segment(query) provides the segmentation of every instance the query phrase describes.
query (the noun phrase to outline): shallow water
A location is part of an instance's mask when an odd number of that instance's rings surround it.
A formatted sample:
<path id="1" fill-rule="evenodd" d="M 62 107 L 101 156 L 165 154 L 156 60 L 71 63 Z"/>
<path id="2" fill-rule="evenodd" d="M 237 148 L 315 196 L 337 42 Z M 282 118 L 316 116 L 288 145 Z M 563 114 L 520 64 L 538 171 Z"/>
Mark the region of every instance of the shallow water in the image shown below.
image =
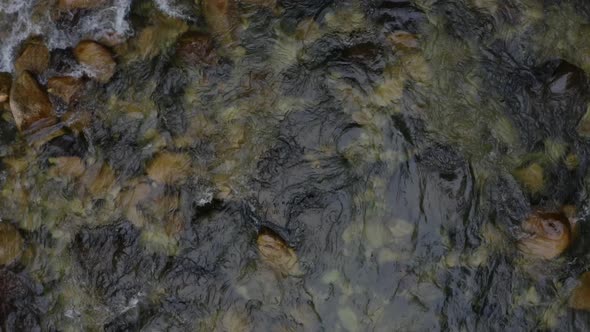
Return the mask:
<path id="1" fill-rule="evenodd" d="M 276 0 L 213 1 L 230 5 L 227 14 L 219 15 L 204 0 L 112 1 L 96 8 L 58 12 L 53 1 L 0 0 L 0 69 L 14 74 L 19 45 L 31 35 L 41 35 L 51 52 L 50 67 L 36 77 L 43 86 L 53 76 L 85 77 L 83 91 L 70 103 L 50 97 L 64 133 L 46 142 L 17 129 L 9 108 L 0 119 L 0 218 L 16 227 L 23 241 L 17 258 L 0 267 L 0 330 L 13 331 L 136 331 L 426 331 L 587 330 L 590 326 L 589 313 L 571 308 L 568 300 L 588 266 L 588 168 L 590 145 L 582 126 L 589 100 L 590 42 L 590 3 L 585 1 L 495 0 Z M 548 260 L 519 252 L 523 222 L 534 209 L 557 211 L 567 205 L 578 222 L 578 235 L 565 253 Z M 89 79 L 90 71 L 76 62 L 71 50 L 83 38 L 108 43 L 117 63 L 115 75 L 105 84 Z M 270 229 L 294 250 L 299 264 L 296 273 L 284 273 L 264 260 L 256 243 L 260 229 Z M 212 47 L 204 53 L 182 43 L 203 33 Z M 91 119 L 78 126 L 68 121 L 70 114 Z M 80 164 L 62 164 L 64 157 L 79 157 Z"/>

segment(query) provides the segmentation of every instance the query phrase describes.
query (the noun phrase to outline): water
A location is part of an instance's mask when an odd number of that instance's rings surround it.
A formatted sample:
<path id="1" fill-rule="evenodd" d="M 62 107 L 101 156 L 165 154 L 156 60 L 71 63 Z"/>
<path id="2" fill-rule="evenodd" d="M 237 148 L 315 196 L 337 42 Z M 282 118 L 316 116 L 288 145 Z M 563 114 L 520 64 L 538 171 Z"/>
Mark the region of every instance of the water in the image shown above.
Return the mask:
<path id="1" fill-rule="evenodd" d="M 0 323 L 3 330 L 284 331 L 423 331 L 586 330 L 590 323 L 587 311 L 570 309 L 569 297 L 588 268 L 587 203 L 589 146 L 581 121 L 588 109 L 590 6 L 585 1 L 489 0 L 243 1 L 238 3 L 177 1 L 115 1 L 94 9 L 73 11 L 57 20 L 43 1 L 2 1 L 1 70 L 12 71 L 18 44 L 32 34 L 41 34 L 52 51 L 51 67 L 37 78 L 41 83 L 56 75 L 84 75 L 70 52 L 79 40 L 116 36 L 110 49 L 118 63 L 116 73 L 106 85 L 87 80 L 81 93 L 69 105 L 52 97 L 65 127 L 63 135 L 39 146 L 17 131 L 8 111 L 0 122 L 1 191 L 0 218 L 15 227 L 23 240 L 18 257 L 0 269 Z M 517 244 L 527 237 L 522 224 L 537 209 L 552 211 L 566 210 L 578 224 L 568 251 L 547 260 L 521 253 Z M 280 236 L 297 256 L 297 267 L 278 268 L 264 258 L 256 243 L 260 230 Z M 76 126 L 65 120 L 68 113 L 91 117 L 87 124 Z"/>

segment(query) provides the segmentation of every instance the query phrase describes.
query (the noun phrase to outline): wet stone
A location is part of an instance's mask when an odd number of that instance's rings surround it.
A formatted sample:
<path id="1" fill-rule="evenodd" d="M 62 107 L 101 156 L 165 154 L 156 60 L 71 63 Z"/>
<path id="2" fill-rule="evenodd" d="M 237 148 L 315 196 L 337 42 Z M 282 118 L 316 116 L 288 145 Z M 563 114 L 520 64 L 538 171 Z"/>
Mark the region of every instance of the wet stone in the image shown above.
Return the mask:
<path id="1" fill-rule="evenodd" d="M 5 265 L 9 265 L 20 257 L 22 249 L 23 244 L 23 240 L 20 234 L 16 228 L 12 225 L 6 222 L 0 222 L 0 266 Z"/>
<path id="2" fill-rule="evenodd" d="M 110 0 L 59 0 L 58 5 L 59 10 L 64 10 L 87 9 L 91 9 L 101 7 L 107 4 Z"/>
<path id="3" fill-rule="evenodd" d="M 31 288 L 31 282 L 27 280 L 24 276 L 14 273 L 6 269 L 0 269 L 0 325 L 3 331 L 40 331 L 38 315 L 43 311 L 38 307 L 34 300 L 34 294 Z"/>
<path id="4" fill-rule="evenodd" d="M 74 54 L 78 62 L 86 67 L 90 71 L 90 75 L 100 83 L 107 83 L 115 73 L 116 67 L 116 63 L 113 58 L 111 52 L 105 47 L 100 44 L 93 41 L 82 41 L 74 48 Z"/>
<path id="5" fill-rule="evenodd" d="M 401 49 L 416 49 L 420 46 L 416 35 L 403 31 L 395 31 L 387 37 L 389 42 L 395 47 Z"/>
<path id="6" fill-rule="evenodd" d="M 234 33 L 236 32 L 238 20 L 237 13 L 237 3 L 233 0 L 203 0 L 201 3 L 202 11 L 208 26 L 213 35 L 225 46 L 232 43 L 234 39 Z"/>
<path id="7" fill-rule="evenodd" d="M 81 80 L 74 77 L 65 76 L 63 77 L 53 77 L 49 79 L 47 84 L 49 93 L 58 97 L 68 104 L 69 104 L 72 99 L 81 88 L 83 84 Z"/>
<path id="8" fill-rule="evenodd" d="M 181 181 L 189 174 L 191 161 L 186 155 L 177 153 L 164 152 L 157 155 L 150 163 L 147 169 L 148 178 L 160 183 L 173 184 Z"/>
<path id="9" fill-rule="evenodd" d="M 23 50 L 17 59 L 14 64 L 16 72 L 20 73 L 24 71 L 29 71 L 35 74 L 40 74 L 48 68 L 50 57 L 49 50 L 42 39 L 39 37 L 34 37 L 24 43 Z"/>
<path id="10" fill-rule="evenodd" d="M 10 96 L 10 107 L 17 126 L 22 131 L 26 130 L 34 126 L 35 129 L 45 127 L 54 123 L 56 120 L 52 105 L 47 94 L 30 73 L 25 71 L 19 75 L 12 85 Z"/>
<path id="11" fill-rule="evenodd" d="M 209 35 L 203 33 L 190 31 L 184 34 L 178 40 L 176 47 L 176 55 L 180 61 L 189 65 L 210 65 L 216 62 L 218 58 L 215 51 L 213 41 Z"/>
<path id="12" fill-rule="evenodd" d="M 579 278 L 579 285 L 573 290 L 569 300 L 569 307 L 577 310 L 581 310 L 590 311 L 590 272 L 586 272 Z"/>
<path id="13" fill-rule="evenodd" d="M 565 61 L 560 61 L 551 78 L 549 82 L 549 89 L 552 93 L 557 94 L 563 94 L 569 91 L 572 91 L 581 87 L 584 83 L 585 78 L 585 74 L 583 70 Z"/>
<path id="14" fill-rule="evenodd" d="M 10 90 L 12 83 L 12 76 L 8 73 L 0 73 L 0 103 L 8 102 L 9 98 Z"/>
<path id="15" fill-rule="evenodd" d="M 524 253 L 536 257 L 547 259 L 551 259 L 560 255 L 570 246 L 572 239 L 571 225 L 566 216 L 561 212 L 541 212 L 537 211 L 530 215 L 522 224 L 522 229 L 528 234 L 519 241 L 519 249 Z"/>
<path id="16" fill-rule="evenodd" d="M 586 138 L 590 138 L 590 107 L 589 105 L 586 112 L 579 122 L 577 128 L 576 128 L 579 135 Z"/>
<path id="17" fill-rule="evenodd" d="M 271 230 L 264 227 L 260 232 L 257 238 L 257 246 L 262 260 L 278 272 L 284 275 L 292 275 L 300 273 L 300 270 L 297 256 L 294 250 L 277 234 Z"/>

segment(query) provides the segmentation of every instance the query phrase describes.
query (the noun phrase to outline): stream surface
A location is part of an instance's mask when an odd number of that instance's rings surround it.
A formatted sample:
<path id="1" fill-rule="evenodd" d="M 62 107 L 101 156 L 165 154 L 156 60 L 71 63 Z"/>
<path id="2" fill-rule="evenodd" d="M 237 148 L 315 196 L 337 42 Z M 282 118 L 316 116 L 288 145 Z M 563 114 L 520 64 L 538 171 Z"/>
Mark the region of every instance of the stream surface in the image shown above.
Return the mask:
<path id="1" fill-rule="evenodd" d="M 8 105 L 0 113 L 0 219 L 17 232 L 0 231 L 0 257 L 12 242 L 17 254 L 0 265 L 0 331 L 589 331 L 590 312 L 572 308 L 569 300 L 584 272 L 590 270 L 589 200 L 590 123 L 590 1 L 576 0 L 103 0 L 99 5 L 64 10 L 53 0 L 0 0 L 0 71 L 16 74 L 15 62 L 24 42 L 34 35 L 43 40 L 51 54 L 48 68 L 34 77 L 44 90 L 52 76 L 72 76 L 85 84 L 69 103 L 49 94 L 60 132 L 46 139 L 18 129 Z M 565 207 L 577 222 L 576 234 L 566 251 L 551 260 L 524 254 L 519 249 L 523 222 L 534 210 L 559 211 Z M 82 40 L 96 40 L 111 51 L 117 69 L 111 78 L 101 83 L 73 56 L 73 48 Z M 296 273 L 283 273 L 262 259 L 256 240 L 261 229 L 269 229 L 294 251 L 298 266 Z"/>

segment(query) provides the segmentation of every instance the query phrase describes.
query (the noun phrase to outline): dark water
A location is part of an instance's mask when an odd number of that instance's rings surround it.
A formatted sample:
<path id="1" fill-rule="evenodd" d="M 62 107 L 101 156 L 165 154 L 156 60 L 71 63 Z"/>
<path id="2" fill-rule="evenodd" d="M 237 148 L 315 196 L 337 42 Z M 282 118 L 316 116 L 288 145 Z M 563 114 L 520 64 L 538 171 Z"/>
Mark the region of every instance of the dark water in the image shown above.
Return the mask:
<path id="1" fill-rule="evenodd" d="M 201 5 L 191 1 L 134 1 L 109 17 L 107 9 L 76 10 L 59 20 L 50 15 L 37 21 L 52 51 L 50 68 L 38 77 L 41 84 L 55 74 L 85 73 L 74 62 L 71 49 L 81 38 L 99 38 L 105 27 L 123 35 L 124 42 L 112 47 L 118 67 L 114 77 L 106 85 L 88 81 L 83 94 L 70 106 L 52 100 L 59 115 L 69 112 L 89 114 L 91 120 L 81 131 L 66 127 L 65 134 L 38 147 L 17 130 L 8 110 L 0 123 L 0 155 L 2 159 L 0 217 L 17 227 L 24 241 L 20 258 L 0 268 L 0 327 L 7 331 L 435 331 L 587 330 L 590 326 L 589 313 L 568 308 L 568 299 L 580 275 L 589 269 L 587 232 L 589 143 L 578 125 L 589 107 L 590 5 L 587 1 L 487 0 L 378 0 L 352 1 L 301 0 L 251 1 L 235 2 L 235 13 L 225 17 L 236 31 L 221 36 Z M 516 243 L 522 236 L 521 224 L 534 209 L 558 210 L 567 205 L 575 207 L 581 234 L 565 253 L 549 261 L 520 254 Z M 283 275 L 261 260 L 255 240 L 262 226 L 277 232 L 297 253 L 301 273 Z M 213 47 L 209 58 L 183 58 L 179 40 L 186 30 L 209 34 Z M 87 169 L 81 177 L 63 176 L 55 167 L 55 157 L 78 156 Z M 167 181 L 158 181 L 153 160 L 161 158 Z M 3 21 L 16 16 L 5 8 L 18 2 L 3 0 Z M 51 8 L 52 2 L 25 2 L 30 8 Z"/>

